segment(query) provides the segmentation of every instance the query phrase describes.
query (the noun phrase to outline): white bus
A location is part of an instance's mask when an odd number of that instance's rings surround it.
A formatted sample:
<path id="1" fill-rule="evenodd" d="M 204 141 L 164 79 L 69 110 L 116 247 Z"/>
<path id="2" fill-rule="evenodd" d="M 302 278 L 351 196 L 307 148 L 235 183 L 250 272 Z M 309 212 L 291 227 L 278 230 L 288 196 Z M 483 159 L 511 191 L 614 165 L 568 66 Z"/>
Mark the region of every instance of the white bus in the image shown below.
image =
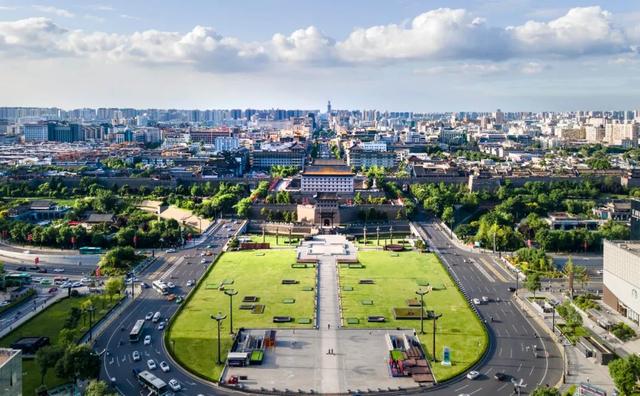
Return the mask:
<path id="1" fill-rule="evenodd" d="M 168 394 L 168 386 L 164 381 L 149 372 L 150 371 L 145 370 L 138 373 L 138 382 L 145 388 L 150 391 L 150 395 L 151 394 L 160 396 Z"/>
<path id="2" fill-rule="evenodd" d="M 167 295 L 168 293 L 168 288 L 167 286 L 164 282 L 160 281 L 155 281 L 152 283 L 152 287 L 159 293 L 163 295 Z"/>
<path id="3" fill-rule="evenodd" d="M 145 320 L 140 319 L 142 320 L 137 320 L 132 329 L 130 335 L 130 342 L 133 343 L 138 342 L 143 332 L 144 328 Z"/>

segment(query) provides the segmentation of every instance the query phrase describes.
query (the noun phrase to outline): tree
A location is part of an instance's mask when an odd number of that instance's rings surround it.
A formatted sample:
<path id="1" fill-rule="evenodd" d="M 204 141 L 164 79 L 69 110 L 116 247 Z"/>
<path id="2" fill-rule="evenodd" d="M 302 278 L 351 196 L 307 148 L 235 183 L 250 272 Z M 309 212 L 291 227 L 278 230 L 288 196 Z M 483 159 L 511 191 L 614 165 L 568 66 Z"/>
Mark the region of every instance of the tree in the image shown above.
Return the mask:
<path id="1" fill-rule="evenodd" d="M 103 381 L 97 380 L 91 380 L 87 386 L 84 395 L 87 396 L 115 396 L 118 394 L 111 392 L 107 383 Z"/>
<path id="2" fill-rule="evenodd" d="M 55 345 L 51 345 L 40 348 L 36 353 L 35 359 L 39 369 L 41 377 L 41 384 L 44 384 L 44 379 L 49 369 L 55 366 L 58 360 L 62 357 L 64 353 L 64 349 L 59 346 Z"/>
<path id="3" fill-rule="evenodd" d="M 449 227 L 453 228 L 454 211 L 452 206 L 447 206 L 443 211 L 442 216 L 442 220 L 444 223 L 449 225 Z"/>
<path id="4" fill-rule="evenodd" d="M 79 379 L 90 379 L 98 377 L 100 370 L 100 359 L 87 344 L 75 345 L 70 346 L 64 351 L 64 355 L 59 359 L 55 365 L 55 370 L 58 377 L 74 381 L 74 383 Z"/>
<path id="5" fill-rule="evenodd" d="M 76 339 L 76 332 L 74 329 L 68 328 L 64 328 L 60 330 L 58 337 L 58 343 L 61 347 L 65 348 L 69 346 L 74 344 Z"/>
<path id="6" fill-rule="evenodd" d="M 541 285 L 540 276 L 538 273 L 531 273 L 527 276 L 526 281 L 526 286 L 529 291 L 533 292 L 535 298 L 535 296 L 537 291 L 541 289 Z"/>
<path id="7" fill-rule="evenodd" d="M 530 394 L 530 396 L 561 396 L 561 394 L 559 390 L 555 388 L 545 385 L 543 386 L 539 386 L 533 390 Z"/>
<path id="8" fill-rule="evenodd" d="M 589 282 L 590 278 L 590 276 L 585 266 L 576 266 L 575 269 L 575 278 L 581 283 L 581 287 L 584 291 L 585 285 Z"/>
<path id="9" fill-rule="evenodd" d="M 111 300 L 114 294 L 119 294 L 124 288 L 124 281 L 122 277 L 110 277 L 105 283 L 105 291 Z"/>
<path id="10" fill-rule="evenodd" d="M 630 396 L 633 394 L 636 383 L 638 379 L 638 371 L 634 364 L 637 360 L 637 355 L 633 360 L 621 358 L 608 363 L 609 373 L 621 395 L 626 396 Z"/>
<path id="11" fill-rule="evenodd" d="M 563 270 L 564 272 L 567 277 L 568 283 L 568 289 L 570 293 L 570 297 L 573 299 L 574 292 L 574 288 L 575 266 L 573 262 L 572 257 L 570 256 L 564 266 Z"/>

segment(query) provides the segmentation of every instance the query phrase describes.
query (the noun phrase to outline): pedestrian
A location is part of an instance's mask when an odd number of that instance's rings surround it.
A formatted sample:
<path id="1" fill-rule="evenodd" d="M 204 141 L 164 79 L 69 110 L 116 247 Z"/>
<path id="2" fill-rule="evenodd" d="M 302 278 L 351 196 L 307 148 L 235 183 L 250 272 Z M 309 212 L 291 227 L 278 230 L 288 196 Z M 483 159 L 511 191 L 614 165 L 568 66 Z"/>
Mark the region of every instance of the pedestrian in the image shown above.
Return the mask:
<path id="1" fill-rule="evenodd" d="M 331 326 L 329 322 L 327 325 L 328 327 L 328 329 L 329 331 Z"/>

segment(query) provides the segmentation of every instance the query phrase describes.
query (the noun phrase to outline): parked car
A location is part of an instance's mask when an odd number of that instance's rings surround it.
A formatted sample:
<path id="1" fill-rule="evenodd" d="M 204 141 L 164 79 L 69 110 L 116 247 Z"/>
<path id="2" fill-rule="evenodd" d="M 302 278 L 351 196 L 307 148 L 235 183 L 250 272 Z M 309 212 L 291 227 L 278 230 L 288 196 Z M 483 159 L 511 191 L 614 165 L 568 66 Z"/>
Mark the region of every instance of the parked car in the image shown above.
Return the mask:
<path id="1" fill-rule="evenodd" d="M 181 386 L 179 382 L 175 379 L 170 379 L 168 385 L 169 383 L 169 387 L 175 392 L 179 391 L 181 388 Z"/>
<path id="2" fill-rule="evenodd" d="M 160 367 L 163 372 L 169 372 L 170 370 L 170 368 L 168 364 L 164 361 L 163 360 L 160 364 Z"/>
<path id="3" fill-rule="evenodd" d="M 468 379 L 473 380 L 479 377 L 480 373 L 477 371 L 469 371 L 471 372 L 467 373 L 467 377 Z"/>
<path id="4" fill-rule="evenodd" d="M 156 369 L 157 366 L 156 365 L 155 361 L 153 359 L 149 359 L 147 362 L 147 366 L 149 369 L 150 370 Z"/>
<path id="5" fill-rule="evenodd" d="M 144 339 L 144 345 L 150 345 L 151 341 L 151 337 L 150 335 L 146 335 Z"/>
<path id="6" fill-rule="evenodd" d="M 139 361 L 141 358 L 140 353 L 137 351 L 133 351 L 132 356 L 133 361 Z"/>

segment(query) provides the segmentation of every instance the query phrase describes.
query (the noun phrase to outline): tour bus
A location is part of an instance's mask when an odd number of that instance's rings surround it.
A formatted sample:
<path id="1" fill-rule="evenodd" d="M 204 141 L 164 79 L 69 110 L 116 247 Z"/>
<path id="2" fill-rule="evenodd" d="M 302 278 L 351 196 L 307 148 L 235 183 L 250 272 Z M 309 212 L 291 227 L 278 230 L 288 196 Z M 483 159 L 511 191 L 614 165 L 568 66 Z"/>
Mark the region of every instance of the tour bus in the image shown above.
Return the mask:
<path id="1" fill-rule="evenodd" d="M 167 384 L 164 381 L 149 372 L 149 371 L 145 370 L 138 373 L 138 381 L 140 384 L 142 386 L 150 392 L 150 394 L 156 395 L 160 396 L 165 395 L 169 392 Z"/>
<path id="2" fill-rule="evenodd" d="M 12 281 L 22 284 L 20 285 L 30 284 L 32 280 L 32 278 L 30 274 L 26 273 L 10 273 L 5 275 L 5 281 Z"/>
<path id="3" fill-rule="evenodd" d="M 86 255 L 95 254 L 100 254 L 102 253 L 102 249 L 99 247 L 82 247 L 80 248 L 79 249 L 79 253 L 82 254 L 88 254 Z"/>
<path id="4" fill-rule="evenodd" d="M 137 320 L 132 329 L 130 335 L 130 342 L 133 343 L 138 342 L 143 332 L 144 328 L 145 320 L 141 319 Z"/>
<path id="5" fill-rule="evenodd" d="M 152 287 L 159 293 L 163 295 L 169 294 L 168 293 L 168 288 L 166 284 L 164 282 L 160 281 L 155 281 L 152 283 Z"/>

